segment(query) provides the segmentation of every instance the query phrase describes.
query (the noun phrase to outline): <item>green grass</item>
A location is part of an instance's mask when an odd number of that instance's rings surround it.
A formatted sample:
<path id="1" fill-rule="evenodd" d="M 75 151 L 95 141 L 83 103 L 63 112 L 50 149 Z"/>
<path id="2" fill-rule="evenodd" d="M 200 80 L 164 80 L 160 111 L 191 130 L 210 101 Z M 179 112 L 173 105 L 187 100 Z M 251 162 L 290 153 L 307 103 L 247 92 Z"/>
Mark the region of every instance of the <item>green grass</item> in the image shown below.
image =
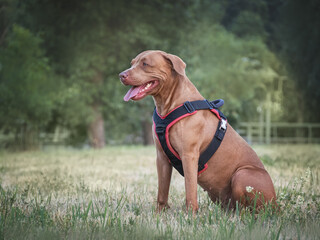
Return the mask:
<path id="1" fill-rule="evenodd" d="M 0 152 L 0 239 L 320 239 L 320 205 L 319 168 L 320 145 L 281 145 L 279 146 L 256 146 L 255 148 L 269 172 L 275 184 L 281 211 L 276 213 L 270 209 L 254 214 L 246 210 L 230 212 L 211 202 L 204 191 L 199 188 L 198 194 L 200 209 L 195 217 L 184 211 L 184 179 L 174 171 L 170 190 L 169 203 L 171 208 L 160 215 L 156 213 L 157 177 L 155 163 L 155 151 L 153 147 L 132 146 L 128 147 L 108 147 L 100 151 L 87 150 L 55 149 L 32 152 L 16 153 Z"/>

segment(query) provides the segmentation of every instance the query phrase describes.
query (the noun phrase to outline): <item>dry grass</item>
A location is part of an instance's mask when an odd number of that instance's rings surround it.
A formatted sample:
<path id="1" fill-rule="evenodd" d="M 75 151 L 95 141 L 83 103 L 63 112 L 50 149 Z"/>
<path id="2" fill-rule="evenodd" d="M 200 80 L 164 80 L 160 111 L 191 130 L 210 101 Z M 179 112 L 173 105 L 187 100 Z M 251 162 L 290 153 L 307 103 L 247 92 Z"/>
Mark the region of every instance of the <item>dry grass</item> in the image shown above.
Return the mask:
<path id="1" fill-rule="evenodd" d="M 38 238 L 55 239 L 59 238 L 78 239 L 181 239 L 318 239 L 320 235 L 320 211 L 319 165 L 320 145 L 282 145 L 278 146 L 255 146 L 255 150 L 262 159 L 275 183 L 282 212 L 275 213 L 269 209 L 257 215 L 253 215 L 248 211 L 227 212 L 218 205 L 211 203 L 205 193 L 199 188 L 200 211 L 195 219 L 183 210 L 184 202 L 184 179 L 174 171 L 170 192 L 170 210 L 160 215 L 155 213 L 157 185 L 154 148 L 137 146 L 108 147 L 100 151 L 65 149 L 51 149 L 34 152 L 14 153 L 0 152 L 0 239 L 31 239 Z"/>

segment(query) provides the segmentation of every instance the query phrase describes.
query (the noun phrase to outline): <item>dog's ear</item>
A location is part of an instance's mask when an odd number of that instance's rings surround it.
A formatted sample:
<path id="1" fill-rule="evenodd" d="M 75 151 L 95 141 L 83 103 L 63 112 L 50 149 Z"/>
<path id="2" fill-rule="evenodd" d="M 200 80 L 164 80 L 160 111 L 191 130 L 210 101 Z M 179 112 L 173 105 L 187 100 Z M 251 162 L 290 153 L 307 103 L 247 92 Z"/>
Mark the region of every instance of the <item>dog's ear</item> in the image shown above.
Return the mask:
<path id="1" fill-rule="evenodd" d="M 186 75 L 185 72 L 186 65 L 183 61 L 182 59 L 177 56 L 171 54 L 165 53 L 163 53 L 163 55 L 166 59 L 170 61 L 174 70 L 180 75 L 184 76 Z"/>

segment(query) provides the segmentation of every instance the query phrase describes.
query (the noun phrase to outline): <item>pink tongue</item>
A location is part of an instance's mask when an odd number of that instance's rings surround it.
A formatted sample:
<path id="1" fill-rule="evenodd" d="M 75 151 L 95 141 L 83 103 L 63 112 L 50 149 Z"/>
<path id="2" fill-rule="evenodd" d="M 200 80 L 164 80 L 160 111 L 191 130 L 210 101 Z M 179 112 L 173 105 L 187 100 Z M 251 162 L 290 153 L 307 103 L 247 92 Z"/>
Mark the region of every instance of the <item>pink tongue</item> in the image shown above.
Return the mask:
<path id="1" fill-rule="evenodd" d="M 129 90 L 124 97 L 124 101 L 128 101 L 137 95 L 142 88 L 144 86 L 139 86 L 137 87 L 133 86 L 133 87 L 129 89 Z"/>

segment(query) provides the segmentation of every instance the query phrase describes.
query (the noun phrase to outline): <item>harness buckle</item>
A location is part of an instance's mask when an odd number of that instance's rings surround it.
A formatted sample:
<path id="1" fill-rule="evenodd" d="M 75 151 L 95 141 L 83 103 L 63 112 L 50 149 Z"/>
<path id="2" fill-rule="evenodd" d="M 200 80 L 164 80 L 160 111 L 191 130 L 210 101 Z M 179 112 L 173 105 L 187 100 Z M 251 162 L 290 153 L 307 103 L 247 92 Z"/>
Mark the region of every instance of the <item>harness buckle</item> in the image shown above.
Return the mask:
<path id="1" fill-rule="evenodd" d="M 192 113 L 196 110 L 195 109 L 192 104 L 188 101 L 187 101 L 183 104 L 186 109 L 188 113 Z"/>
<path id="2" fill-rule="evenodd" d="M 222 117 L 221 119 L 221 124 L 219 129 L 223 129 L 221 130 L 226 131 L 227 125 L 227 120 L 223 119 Z"/>

